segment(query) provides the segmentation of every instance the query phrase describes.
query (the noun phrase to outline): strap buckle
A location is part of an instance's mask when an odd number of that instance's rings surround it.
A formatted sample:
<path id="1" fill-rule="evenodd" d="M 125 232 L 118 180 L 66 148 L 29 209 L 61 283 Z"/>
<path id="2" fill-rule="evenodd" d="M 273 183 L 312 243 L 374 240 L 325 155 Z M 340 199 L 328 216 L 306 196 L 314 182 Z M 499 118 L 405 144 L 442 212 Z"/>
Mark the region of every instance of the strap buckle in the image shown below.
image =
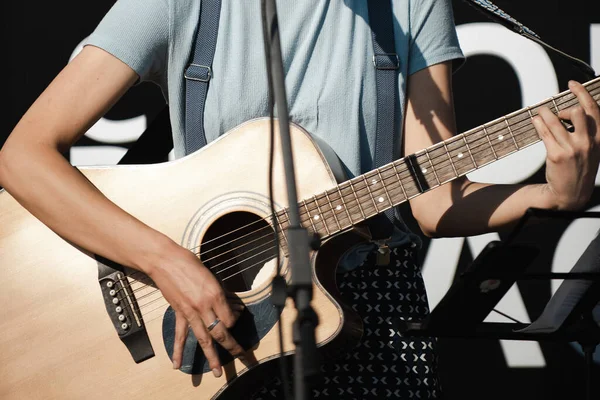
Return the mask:
<path id="1" fill-rule="evenodd" d="M 376 266 L 386 266 L 390 264 L 391 258 L 390 254 L 392 249 L 388 246 L 388 242 L 391 238 L 381 240 L 373 240 L 372 242 L 376 244 L 378 247 L 376 255 Z"/>
<path id="2" fill-rule="evenodd" d="M 373 55 L 372 61 L 375 68 L 381 70 L 395 70 L 399 69 L 400 65 L 400 61 L 398 55 L 395 53 L 377 53 Z"/>
<path id="3" fill-rule="evenodd" d="M 202 65 L 191 63 L 189 65 L 184 73 L 184 78 L 187 79 L 206 83 L 209 82 L 212 77 L 212 70 L 210 66 Z"/>

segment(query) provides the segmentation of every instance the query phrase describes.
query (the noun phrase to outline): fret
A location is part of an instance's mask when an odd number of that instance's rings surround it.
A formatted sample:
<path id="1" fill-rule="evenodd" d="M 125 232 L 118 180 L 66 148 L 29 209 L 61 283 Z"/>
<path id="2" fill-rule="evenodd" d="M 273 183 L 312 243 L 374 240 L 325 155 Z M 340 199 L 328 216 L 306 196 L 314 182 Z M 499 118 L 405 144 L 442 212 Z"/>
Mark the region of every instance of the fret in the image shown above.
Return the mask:
<path id="1" fill-rule="evenodd" d="M 430 157 L 429 153 L 427 149 L 425 149 L 425 153 L 430 164 L 434 175 L 438 183 L 438 186 L 442 185 L 441 184 L 441 182 L 438 176 L 432 161 Z"/>
<path id="2" fill-rule="evenodd" d="M 464 153 L 461 151 L 459 150 L 463 147 L 459 145 L 458 149 L 457 147 L 458 152 L 456 156 L 459 160 L 460 161 L 456 163 L 458 164 L 460 170 L 460 162 L 463 158 L 464 157 Z M 452 138 L 449 140 L 453 142 L 449 144 L 452 144 L 457 143 L 461 138 L 458 136 Z M 468 171 L 462 172 L 462 174 L 468 173 L 469 172 L 476 168 L 474 167 L 469 169 L 469 166 L 465 166 L 468 168 Z"/>
<path id="3" fill-rule="evenodd" d="M 499 158 L 502 158 L 514 152 L 514 146 L 510 142 L 505 139 L 509 138 L 504 135 L 506 129 L 503 124 L 499 122 L 492 125 L 487 125 L 488 131 L 494 140 L 493 140 L 495 151 Z"/>
<path id="4" fill-rule="evenodd" d="M 387 186 L 384 181 L 384 179 L 380 172 L 380 169 L 378 169 L 376 170 L 383 188 L 384 192 L 388 199 L 389 205 L 392 206 L 393 206 L 393 202 L 387 188 Z"/>
<path id="5" fill-rule="evenodd" d="M 519 145 L 519 149 L 523 149 L 525 147 L 529 144 L 529 132 L 531 129 L 531 122 L 527 116 L 528 115 L 522 114 L 525 117 L 517 123 L 512 125 L 513 132 L 516 138 Z"/>
<path id="6" fill-rule="evenodd" d="M 374 200 L 376 204 L 375 208 L 377 213 L 381 212 L 380 207 L 384 210 L 387 208 L 385 204 L 386 200 L 384 196 L 382 194 L 378 194 L 375 199 L 373 195 L 373 193 L 377 193 L 381 190 L 385 193 L 385 188 L 381 179 L 378 183 L 381 187 L 381 189 L 378 189 L 371 191 L 372 195 L 372 197 Z M 375 180 L 377 179 L 373 178 L 373 182 L 377 181 Z M 378 170 L 377 173 L 380 175 Z M 390 205 L 391 207 L 391 203 L 389 203 Z M 375 183 L 372 184 L 375 185 Z"/>
<path id="7" fill-rule="evenodd" d="M 513 133 L 509 122 L 505 115 L 503 118 L 507 126 L 509 133 L 510 134 L 513 141 L 517 150 L 519 150 L 519 147 L 516 141 Z"/>
<path id="8" fill-rule="evenodd" d="M 533 123 L 533 121 L 534 116 L 533 115 L 530 107 L 528 107 L 530 106 L 526 107 L 527 113 L 528 111 L 529 116 Z"/>
<path id="9" fill-rule="evenodd" d="M 358 207 L 364 221 L 367 218 L 361 206 L 360 201 L 357 195 L 353 185 L 352 180 L 350 180 L 348 181 L 351 187 L 352 192 L 357 202 Z"/>
<path id="10" fill-rule="evenodd" d="M 457 178 L 459 175 L 457 171 L 453 161 L 450 153 L 447 146 L 446 141 L 442 141 L 443 145 L 446 152 L 452 168 Z"/>
<path id="11" fill-rule="evenodd" d="M 430 171 L 427 167 L 428 166 L 422 167 L 421 164 L 418 159 L 421 156 L 417 156 L 416 153 L 407 157 L 406 159 L 410 160 L 412 170 L 416 173 L 417 169 L 415 165 L 419 167 L 419 169 L 423 175 L 424 178 L 426 179 L 425 175 Z"/>
<path id="12" fill-rule="evenodd" d="M 512 130 L 520 137 L 519 143 L 521 149 L 538 142 L 540 138 L 537 133 L 532 124 L 534 116 L 531 107 L 524 107 L 520 115 L 525 117 L 517 124 L 517 128 Z"/>
<path id="13" fill-rule="evenodd" d="M 285 208 L 283 209 L 284 215 L 287 219 L 287 223 L 289 227 L 290 225 L 290 220 L 288 210 L 289 209 Z"/>
<path id="14" fill-rule="evenodd" d="M 311 216 L 310 210 L 308 208 L 306 201 L 302 201 L 303 205 L 306 210 L 308 218 L 308 220 L 312 226 L 313 232 L 318 232 L 315 225 L 314 226 L 313 220 Z"/>
<path id="15" fill-rule="evenodd" d="M 572 92 L 563 96 L 563 100 L 564 100 L 562 103 L 565 109 L 567 109 L 577 104 L 579 102 L 578 101 L 574 94 Z"/>
<path id="16" fill-rule="evenodd" d="M 400 175 L 397 170 L 397 162 L 394 162 L 392 165 L 394 169 L 394 172 L 398 179 L 398 183 L 399 183 L 403 193 L 406 200 L 410 199 L 409 198 L 402 182 Z"/>
<path id="17" fill-rule="evenodd" d="M 288 228 L 290 225 L 290 221 L 289 217 L 288 210 L 289 209 L 285 208 L 283 210 L 283 215 L 286 219 L 287 217 L 287 223 L 286 221 Z M 280 222 L 280 226 L 282 227 L 282 236 L 283 236 L 286 243 L 287 245 L 287 238 L 284 233 L 284 229 L 285 229 L 281 223 Z"/>
<path id="18" fill-rule="evenodd" d="M 319 212 L 320 218 L 324 226 L 327 236 L 331 235 L 330 234 L 330 232 L 327 226 L 327 222 L 325 216 L 322 211 L 320 206 L 318 202 L 318 200 L 316 196 L 313 196 L 313 199 L 315 202 L 316 203 L 318 212 Z M 314 217 L 317 218 L 317 216 Z"/>
<path id="19" fill-rule="evenodd" d="M 369 181 L 368 183 L 366 175 L 362 175 L 365 186 L 369 194 L 374 206 L 376 212 L 379 212 L 377 205 L 377 202 L 374 197 L 371 189 L 369 186 Z M 376 181 L 371 183 L 374 185 L 376 184 Z"/>
<path id="20" fill-rule="evenodd" d="M 493 145 L 488 134 L 487 129 L 484 124 L 483 128 L 484 132 L 491 149 L 494 156 L 495 160 L 498 160 L 498 157 L 496 153 Z"/>
<path id="21" fill-rule="evenodd" d="M 338 207 L 342 207 L 346 213 L 348 217 L 351 226 L 352 224 L 353 226 L 354 222 L 349 212 L 346 204 L 343 199 L 343 195 L 340 189 L 340 186 L 337 186 L 336 188 L 340 196 L 340 200 L 342 204 L 343 205 L 340 205 L 336 206 L 336 210 L 339 211 Z"/>
<path id="22" fill-rule="evenodd" d="M 284 233 L 284 229 L 283 225 L 280 220 L 278 216 L 276 215 L 275 214 L 276 223 L 280 232 L 283 234 Z M 285 208 L 284 211 L 283 209 L 284 213 L 285 213 Z M 284 235 L 283 235 L 284 237 L 286 236 Z"/>
<path id="23" fill-rule="evenodd" d="M 338 227 L 338 230 L 342 230 L 342 227 L 337 217 L 335 208 L 334 208 L 328 193 L 326 190 L 325 195 L 327 200 L 329 204 L 330 209 L 332 210 L 332 214 L 335 221 Z"/>
<path id="24" fill-rule="evenodd" d="M 530 107 L 528 106 L 527 105 L 526 109 L 529 115 L 531 121 L 528 123 L 531 125 L 533 125 L 533 120 L 534 116 L 532 112 Z M 536 142 L 539 138 L 539 137 L 536 130 L 533 138 Z M 528 124 L 528 128 L 529 130 L 529 126 Z"/>
<path id="25" fill-rule="evenodd" d="M 558 104 L 557 104 L 554 96 L 552 96 L 551 99 L 553 103 L 556 110 L 556 114 L 560 113 L 559 112 L 559 109 Z"/>
<path id="26" fill-rule="evenodd" d="M 478 166 L 474 158 L 468 143 L 465 136 L 463 134 L 462 137 L 465 144 L 471 159 L 475 168 L 478 168 Z"/>
<path id="27" fill-rule="evenodd" d="M 286 235 L 285 236 L 284 232 L 280 232 L 278 236 L 279 236 L 280 240 L 283 239 L 283 243 L 280 243 L 281 247 L 284 248 L 288 246 L 288 243 Z"/>

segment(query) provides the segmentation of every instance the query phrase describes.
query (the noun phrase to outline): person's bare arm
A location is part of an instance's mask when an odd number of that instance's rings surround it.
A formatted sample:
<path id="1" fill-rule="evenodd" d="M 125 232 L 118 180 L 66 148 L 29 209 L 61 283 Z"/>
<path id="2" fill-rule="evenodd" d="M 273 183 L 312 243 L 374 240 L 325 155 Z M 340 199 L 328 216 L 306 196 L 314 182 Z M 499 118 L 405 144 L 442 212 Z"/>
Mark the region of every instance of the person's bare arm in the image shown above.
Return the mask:
<path id="1" fill-rule="evenodd" d="M 600 110 L 587 91 L 580 84 L 576 83 L 571 87 L 582 105 L 560 114 L 562 118 L 573 120 L 576 132 L 570 133 L 565 130 L 557 117 L 547 108 L 540 110 L 540 117 L 534 118 L 534 124 L 547 149 L 547 175 L 548 183 L 524 185 L 520 184 L 508 185 L 488 184 L 471 182 L 465 176 L 415 198 L 410 203 L 412 211 L 424 234 L 431 237 L 454 236 L 468 236 L 499 230 L 511 226 L 522 217 L 529 207 L 552 209 L 578 209 L 585 205 L 591 196 L 600 158 L 599 148 L 600 144 Z M 405 144 L 404 155 L 412 154 L 437 142 L 448 139 L 456 133 L 452 96 L 450 63 L 441 63 L 415 73 L 408 80 L 408 98 L 404 130 Z"/>
<path id="2" fill-rule="evenodd" d="M 130 67 L 103 50 L 87 45 L 80 54 L 68 64 L 28 110 L 14 129 L 0 152 L 0 184 L 30 212 L 63 238 L 91 253 L 99 254 L 123 265 L 143 271 L 153 279 L 171 305 L 177 312 L 176 340 L 174 354 L 174 367 L 180 367 L 183 345 L 189 324 L 198 338 L 216 376 L 221 376 L 220 363 L 212 343 L 213 337 L 234 355 L 242 355 L 242 349 L 225 329 L 234 325 L 235 316 L 227 302 L 223 290 L 214 277 L 200 262 L 194 254 L 130 215 L 111 202 L 61 155 L 134 84 L 138 77 Z M 218 317 L 222 322 L 210 334 L 205 328 Z"/>

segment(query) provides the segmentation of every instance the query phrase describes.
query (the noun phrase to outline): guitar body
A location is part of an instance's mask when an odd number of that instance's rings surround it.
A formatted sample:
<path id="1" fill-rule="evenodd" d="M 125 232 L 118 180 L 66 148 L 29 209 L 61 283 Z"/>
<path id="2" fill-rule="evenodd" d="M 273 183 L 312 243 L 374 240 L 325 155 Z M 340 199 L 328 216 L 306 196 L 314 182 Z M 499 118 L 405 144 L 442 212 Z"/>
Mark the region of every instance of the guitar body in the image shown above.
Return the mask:
<path id="1" fill-rule="evenodd" d="M 222 378 L 215 378 L 196 357 L 197 348 L 191 339 L 187 342 L 182 371 L 172 369 L 169 344 L 172 340 L 168 305 L 151 285 L 136 293 L 142 311 L 147 311 L 144 321 L 155 356 L 137 364 L 119 337 L 105 307 L 98 280 L 98 264 L 96 260 L 60 238 L 25 210 L 7 192 L 0 192 L 0 302 L 0 398 L 6 400 L 39 399 L 104 399 L 113 397 L 132 399 L 211 399 L 240 398 L 273 373 L 264 371 L 270 367 L 279 372 L 279 349 L 278 315 L 270 304 L 270 273 L 266 266 L 259 275 L 248 265 L 238 269 L 225 286 L 236 293 L 248 307 L 246 319 L 257 340 L 250 344 L 259 365 L 248 368 L 238 360 L 226 362 Z M 272 233 L 271 225 L 261 221 L 270 219 L 268 175 L 269 161 L 269 127 L 267 118 L 245 123 L 191 156 L 172 162 L 150 165 L 81 168 L 81 172 L 109 198 L 132 215 L 186 247 L 203 249 L 226 232 L 257 223 Z M 336 299 L 335 268 L 342 253 L 364 238 L 360 235 L 350 232 L 330 238 L 311 258 L 314 279 L 313 307 L 320 318 L 315 337 L 320 348 L 334 350 L 353 345 L 361 334 L 361 320 Z M 299 199 L 308 198 L 337 185 L 334 175 L 322 152 L 308 134 L 295 125 L 291 129 Z M 274 178 L 274 199 L 278 210 L 287 207 L 285 177 L 280 153 L 276 151 Z M 291 327 L 296 313 L 289 299 L 281 317 L 285 354 L 293 354 Z M 283 270 L 289 280 L 290 272 L 286 257 L 280 251 Z M 236 326 L 236 337 L 243 336 L 245 326 Z"/>

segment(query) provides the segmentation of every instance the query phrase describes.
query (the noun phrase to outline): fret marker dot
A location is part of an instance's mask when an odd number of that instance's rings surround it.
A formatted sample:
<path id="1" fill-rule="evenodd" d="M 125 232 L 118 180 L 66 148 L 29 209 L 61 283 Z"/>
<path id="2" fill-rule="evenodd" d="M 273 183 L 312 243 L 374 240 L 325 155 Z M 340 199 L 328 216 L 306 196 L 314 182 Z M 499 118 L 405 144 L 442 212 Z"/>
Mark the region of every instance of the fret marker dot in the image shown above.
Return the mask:
<path id="1" fill-rule="evenodd" d="M 336 210 L 339 211 L 343 208 L 341 207 L 343 206 L 339 205 L 337 207 L 336 205 Z"/>
<path id="2" fill-rule="evenodd" d="M 504 136 L 503 135 L 499 135 L 498 138 L 498 140 L 502 141 L 504 138 Z"/>
<path id="3" fill-rule="evenodd" d="M 378 182 L 376 181 L 378 180 L 374 179 L 370 182 L 374 185 Z"/>
<path id="4" fill-rule="evenodd" d="M 459 153 L 457 156 L 458 158 L 462 158 L 463 157 L 463 153 Z"/>
<path id="5" fill-rule="evenodd" d="M 314 218 L 316 220 L 317 220 L 321 217 L 319 215 L 315 215 Z"/>
<path id="6" fill-rule="evenodd" d="M 378 201 L 381 203 L 385 202 L 384 201 L 384 199 L 385 198 L 382 197 L 378 198 Z"/>
<path id="7" fill-rule="evenodd" d="M 422 171 L 422 173 L 427 173 L 427 168 L 423 168 Z"/>

